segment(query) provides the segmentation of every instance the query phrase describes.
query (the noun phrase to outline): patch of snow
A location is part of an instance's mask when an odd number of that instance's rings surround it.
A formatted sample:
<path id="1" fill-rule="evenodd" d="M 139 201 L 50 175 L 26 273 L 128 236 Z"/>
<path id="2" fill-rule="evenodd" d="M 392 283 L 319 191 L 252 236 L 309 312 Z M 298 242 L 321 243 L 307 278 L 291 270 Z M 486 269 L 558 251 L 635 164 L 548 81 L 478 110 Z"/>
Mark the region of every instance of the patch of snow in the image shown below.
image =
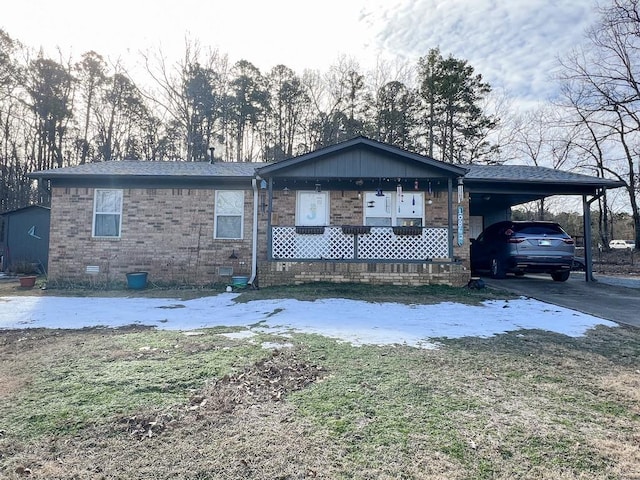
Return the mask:
<path id="1" fill-rule="evenodd" d="M 232 301 L 237 294 L 223 294 L 179 302 L 185 308 L 170 308 L 176 305 L 176 299 L 139 298 L 99 298 L 33 297 L 25 296 L 0 298 L 0 329 L 40 328 L 73 329 L 96 326 L 115 327 L 134 325 L 152 326 L 160 329 L 193 332 L 217 326 L 246 327 L 246 331 L 232 333 L 230 338 L 245 338 L 259 332 L 286 335 L 297 332 L 317 334 L 348 342 L 354 345 L 405 345 L 426 348 L 435 348 L 438 337 L 457 338 L 468 336 L 488 337 L 507 332 L 525 329 L 540 329 L 574 337 L 583 335 L 597 325 L 616 327 L 615 323 L 582 313 L 527 298 L 512 300 L 487 301 L 478 307 L 450 302 L 431 305 L 408 305 L 396 303 L 375 303 L 342 299 L 326 299 L 314 301 L 282 300 L 263 300 L 237 304 Z"/>

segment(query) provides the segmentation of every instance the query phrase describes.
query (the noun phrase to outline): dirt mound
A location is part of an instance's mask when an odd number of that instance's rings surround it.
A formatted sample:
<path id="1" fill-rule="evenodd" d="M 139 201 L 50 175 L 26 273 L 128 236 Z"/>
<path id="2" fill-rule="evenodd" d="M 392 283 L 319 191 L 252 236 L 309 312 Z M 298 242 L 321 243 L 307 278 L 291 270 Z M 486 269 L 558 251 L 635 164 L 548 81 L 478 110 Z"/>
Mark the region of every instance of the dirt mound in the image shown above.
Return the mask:
<path id="1" fill-rule="evenodd" d="M 201 420 L 205 417 L 218 416 L 222 414 L 233 414 L 237 407 L 242 406 L 247 407 L 268 402 L 277 402 L 284 398 L 287 394 L 304 388 L 327 375 L 327 371 L 322 367 L 307 363 L 297 358 L 294 351 L 274 350 L 271 356 L 258 362 L 235 375 L 227 375 L 210 383 L 201 391 L 192 395 L 188 405 L 177 405 L 161 412 L 149 412 L 124 418 L 118 423 L 128 433 L 141 439 L 154 437 L 169 429 L 176 428 L 194 420 Z"/>

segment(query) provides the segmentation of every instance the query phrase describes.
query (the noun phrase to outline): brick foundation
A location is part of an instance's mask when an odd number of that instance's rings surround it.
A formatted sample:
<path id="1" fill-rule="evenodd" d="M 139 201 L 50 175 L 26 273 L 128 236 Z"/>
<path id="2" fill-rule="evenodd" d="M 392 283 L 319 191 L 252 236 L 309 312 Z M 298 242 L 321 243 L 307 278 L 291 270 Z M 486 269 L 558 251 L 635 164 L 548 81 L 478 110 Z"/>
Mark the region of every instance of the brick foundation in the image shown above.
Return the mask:
<path id="1" fill-rule="evenodd" d="M 465 286 L 471 278 L 470 272 L 464 265 L 456 263 L 350 263 L 328 262 L 270 262 L 264 261 L 259 263 L 259 284 L 263 287 L 277 285 L 290 285 L 317 282 L 350 283 L 363 283 L 381 285 L 438 285 Z"/>

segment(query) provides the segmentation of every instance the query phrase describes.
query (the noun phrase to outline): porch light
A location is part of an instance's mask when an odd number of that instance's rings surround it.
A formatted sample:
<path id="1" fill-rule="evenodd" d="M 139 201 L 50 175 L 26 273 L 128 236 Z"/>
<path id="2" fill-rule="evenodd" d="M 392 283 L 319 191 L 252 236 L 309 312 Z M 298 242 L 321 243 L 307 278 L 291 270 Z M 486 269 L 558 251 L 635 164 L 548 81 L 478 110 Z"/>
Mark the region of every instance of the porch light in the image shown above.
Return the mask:
<path id="1" fill-rule="evenodd" d="M 382 192 L 382 188 L 378 188 L 375 195 L 379 197 L 383 197 L 384 195 L 383 190 Z"/>
<path id="2" fill-rule="evenodd" d="M 289 194 L 289 189 L 286 185 L 282 190 L 284 196 L 288 196 Z"/>
<path id="3" fill-rule="evenodd" d="M 315 186 L 315 191 L 319 193 L 321 192 L 321 185 L 320 183 L 316 183 Z"/>

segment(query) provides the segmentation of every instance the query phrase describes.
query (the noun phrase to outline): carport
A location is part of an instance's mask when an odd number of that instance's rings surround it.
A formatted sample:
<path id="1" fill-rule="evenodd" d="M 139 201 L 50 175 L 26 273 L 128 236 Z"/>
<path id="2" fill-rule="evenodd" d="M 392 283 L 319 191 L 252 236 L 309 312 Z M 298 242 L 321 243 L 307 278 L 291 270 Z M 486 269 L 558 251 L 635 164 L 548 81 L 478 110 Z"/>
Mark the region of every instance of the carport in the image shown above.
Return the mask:
<path id="1" fill-rule="evenodd" d="M 585 282 L 593 281 L 592 260 L 592 249 L 590 205 L 608 189 L 623 187 L 623 182 L 537 166 L 509 165 L 470 165 L 468 173 L 464 177 L 465 190 L 470 194 L 470 234 L 473 239 L 484 227 L 499 221 L 511 219 L 511 207 L 557 195 L 581 197 L 583 209 L 583 225 L 585 256 Z"/>

